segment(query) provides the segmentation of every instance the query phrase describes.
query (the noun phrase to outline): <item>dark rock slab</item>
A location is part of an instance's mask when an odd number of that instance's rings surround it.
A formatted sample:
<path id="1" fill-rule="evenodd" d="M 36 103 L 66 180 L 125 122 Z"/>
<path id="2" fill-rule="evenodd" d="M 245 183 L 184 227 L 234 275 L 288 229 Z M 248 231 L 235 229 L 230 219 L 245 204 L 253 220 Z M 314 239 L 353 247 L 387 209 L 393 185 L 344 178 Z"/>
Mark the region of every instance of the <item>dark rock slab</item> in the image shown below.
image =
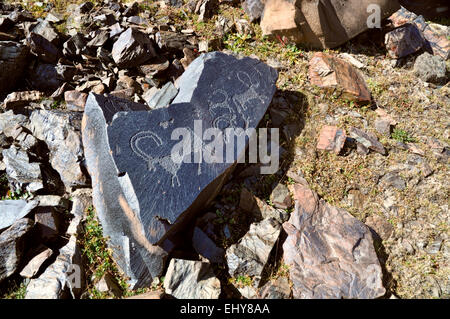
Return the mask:
<path id="1" fill-rule="evenodd" d="M 52 43 L 46 39 L 42 36 L 33 32 L 31 32 L 27 39 L 28 44 L 30 47 L 33 54 L 37 55 L 39 59 L 46 63 L 56 63 L 61 54 L 58 48 Z"/>
<path id="2" fill-rule="evenodd" d="M 59 74 L 56 66 L 52 64 L 39 63 L 32 71 L 29 77 L 32 85 L 35 89 L 47 92 L 53 92 L 59 88 L 63 84 L 64 80 L 63 76 Z"/>
<path id="3" fill-rule="evenodd" d="M 63 52 L 66 57 L 73 58 L 79 58 L 82 53 L 86 50 L 87 40 L 82 34 L 78 33 L 77 34 L 68 39 L 63 45 Z"/>
<path id="4" fill-rule="evenodd" d="M 293 298 L 300 299 L 360 298 L 364 299 L 382 297 L 385 292 L 382 282 L 382 270 L 376 254 L 370 229 L 361 222 L 344 210 L 331 206 L 323 200 L 319 200 L 318 195 L 304 185 L 296 184 L 294 188 L 294 196 L 296 203 L 296 207 L 289 221 L 282 225 L 289 236 L 283 245 L 284 261 L 289 267 L 290 278 L 293 284 Z"/>
<path id="5" fill-rule="evenodd" d="M 153 265 L 154 260 L 148 251 L 161 256 L 161 252 L 154 245 L 164 245 L 168 237 L 179 229 L 215 196 L 234 167 L 234 163 L 174 163 L 171 158 L 171 149 L 181 141 L 170 139 L 174 128 L 188 128 L 188 133 L 192 138 L 195 120 L 203 119 L 203 130 L 213 127 L 223 128 L 228 127 L 255 128 L 265 113 L 274 93 L 277 72 L 258 60 L 247 58 L 240 60 L 222 53 L 215 52 L 203 55 L 191 63 L 179 82 L 182 102 L 149 112 L 134 112 L 146 106 L 90 94 L 87 100 L 83 122 L 83 141 L 88 169 L 92 177 L 94 189 L 94 204 L 98 212 L 106 234 L 110 237 L 121 267 L 130 277 L 144 279 L 149 270 L 153 277 L 160 272 L 160 263 Z M 245 149 L 234 145 L 234 162 Z M 200 144 L 198 136 L 194 140 L 206 150 L 205 143 Z"/>
<path id="6" fill-rule="evenodd" d="M 134 28 L 130 28 L 123 32 L 113 46 L 112 53 L 112 57 L 117 65 L 122 68 L 129 68 L 138 66 L 144 63 L 148 60 L 156 55 L 152 40 L 150 39 L 148 35 Z"/>
<path id="7" fill-rule="evenodd" d="M 0 231 L 12 225 L 16 221 L 24 217 L 34 208 L 38 205 L 39 201 L 32 201 L 28 202 L 24 200 L 0 200 Z"/>
<path id="8" fill-rule="evenodd" d="M 425 44 L 425 40 L 422 34 L 415 24 L 406 24 L 390 32 L 385 35 L 385 43 L 390 57 L 395 58 L 402 58 L 406 56 L 414 53 L 420 50 Z"/>
<path id="9" fill-rule="evenodd" d="M 203 257 L 207 259 L 212 263 L 219 263 L 223 262 L 224 258 L 225 251 L 221 248 L 217 247 L 217 246 L 199 227 L 195 227 L 193 235 L 192 242 L 193 246 L 197 253 L 198 253 Z"/>
<path id="10" fill-rule="evenodd" d="M 21 78 L 26 67 L 28 62 L 27 59 L 29 53 L 29 49 L 25 46 L 15 42 L 9 41 L 0 41 L 0 93 L 9 91 L 14 88 L 17 83 Z"/>
<path id="11" fill-rule="evenodd" d="M 34 224 L 32 220 L 27 218 L 17 220 L 10 228 L 9 228 L 0 234 L 0 282 L 15 273 L 20 265 L 23 256 L 25 252 L 26 237 L 25 235 L 30 231 Z"/>

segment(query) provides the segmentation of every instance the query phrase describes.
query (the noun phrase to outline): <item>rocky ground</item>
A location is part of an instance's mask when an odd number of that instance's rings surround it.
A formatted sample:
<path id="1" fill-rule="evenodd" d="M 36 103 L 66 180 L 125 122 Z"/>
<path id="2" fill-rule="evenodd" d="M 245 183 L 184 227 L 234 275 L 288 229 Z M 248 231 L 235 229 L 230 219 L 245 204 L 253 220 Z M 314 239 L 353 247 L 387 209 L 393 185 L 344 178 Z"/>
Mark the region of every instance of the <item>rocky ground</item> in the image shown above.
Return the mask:
<path id="1" fill-rule="evenodd" d="M 260 25 L 252 20 L 238 1 L 222 1 L 219 5 L 213 1 L 142 1 L 123 3 L 107 0 L 69 5 L 63 1 L 33 1 L 0 4 L 0 87 L 2 106 L 0 118 L 0 294 L 4 298 L 118 298 L 136 295 L 146 298 L 230 298 L 448 298 L 450 294 L 449 189 L 448 185 L 450 89 L 448 79 L 450 63 L 438 54 L 424 53 L 423 44 L 414 40 L 418 29 L 397 25 L 398 20 L 384 22 L 382 29 L 370 29 L 335 49 L 315 50 L 263 36 Z M 161 274 L 145 286 L 134 289 L 116 262 L 92 201 L 92 181 L 85 160 L 81 121 L 88 93 L 105 94 L 144 104 L 153 109 L 168 106 L 181 89 L 176 81 L 200 54 L 213 51 L 257 58 L 279 72 L 275 95 L 259 127 L 280 127 L 281 159 L 279 172 L 272 175 L 259 175 L 259 165 L 239 163 L 211 204 L 203 208 L 182 233 Z M 448 19 L 437 19 L 430 23 L 434 34 L 445 34 L 443 40 L 449 41 Z M 66 274 L 78 271 L 72 265 L 80 265 L 81 288 L 71 286 Z M 338 75 L 336 79 L 327 77 L 330 73 Z"/>

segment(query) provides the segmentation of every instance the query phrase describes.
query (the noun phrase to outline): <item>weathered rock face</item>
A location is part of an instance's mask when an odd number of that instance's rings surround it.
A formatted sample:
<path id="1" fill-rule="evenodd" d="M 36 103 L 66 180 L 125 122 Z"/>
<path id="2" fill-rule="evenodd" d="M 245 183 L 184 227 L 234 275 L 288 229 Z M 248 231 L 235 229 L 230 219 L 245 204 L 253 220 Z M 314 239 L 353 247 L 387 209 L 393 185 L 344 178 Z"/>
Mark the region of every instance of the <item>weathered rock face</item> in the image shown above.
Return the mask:
<path id="1" fill-rule="evenodd" d="M 0 231 L 12 225 L 16 221 L 24 217 L 34 208 L 38 205 L 38 201 L 32 201 L 28 202 L 24 200 L 2 200 L 0 203 Z"/>
<path id="2" fill-rule="evenodd" d="M 204 153 L 209 150 L 199 136 L 208 128 L 255 128 L 266 111 L 275 90 L 277 72 L 257 60 L 247 58 L 240 60 L 222 53 L 216 52 L 204 55 L 193 61 L 178 83 L 180 92 L 176 99 L 181 100 L 167 107 L 149 112 L 133 112 L 146 106 L 89 95 L 83 122 L 83 141 L 88 169 L 93 180 L 94 192 L 94 203 L 103 225 L 105 233 L 113 241 L 112 245 L 121 257 L 120 267 L 132 278 L 149 279 L 144 273 L 146 269 L 155 277 L 161 270 L 161 262 L 152 261 L 151 254 L 157 255 L 156 260 L 162 260 L 162 252 L 154 244 L 163 244 L 170 234 L 175 232 L 201 208 L 215 196 L 245 148 L 236 145 L 231 163 L 176 163 L 171 156 L 172 149 L 181 142 L 171 139 L 173 129 L 186 128 L 190 139 L 198 148 L 184 156 L 198 156 L 200 148 Z M 194 120 L 202 120 L 203 131 L 194 132 Z M 128 110 L 117 114 L 109 125 L 115 111 Z M 223 76 L 217 78 L 219 71 Z M 178 153 L 179 158 L 185 158 Z"/>
<path id="3" fill-rule="evenodd" d="M 400 8 L 398 1 L 386 0 L 352 0 L 348 1 L 338 0 L 323 1 L 279 0 L 267 0 L 265 6 L 261 23 L 261 27 L 264 35 L 272 35 L 278 37 L 283 40 L 306 44 L 315 48 L 332 48 L 342 44 L 368 29 L 368 22 L 373 20 L 371 17 L 373 11 L 368 10 L 370 5 L 378 5 L 381 9 L 381 21 Z"/>
<path id="4" fill-rule="evenodd" d="M 418 51 L 425 45 L 425 41 L 420 31 L 415 24 L 406 24 L 386 34 L 385 38 L 385 42 L 389 55 L 393 58 L 401 58 L 414 53 Z"/>
<path id="5" fill-rule="evenodd" d="M 215 276 L 210 266 L 210 264 L 199 261 L 192 261 L 177 259 L 172 259 L 165 276 L 164 284 L 165 292 L 179 299 L 218 299 L 221 291 L 220 286 L 220 281 Z"/>
<path id="6" fill-rule="evenodd" d="M 427 52 L 425 52 L 416 59 L 414 66 L 414 71 L 415 75 L 421 79 L 426 82 L 435 83 L 439 84 L 440 83 L 444 83 L 446 79 L 446 64 L 444 60 L 439 56 L 433 56 Z"/>
<path id="7" fill-rule="evenodd" d="M 251 21 L 254 21 L 258 19 L 262 16 L 264 10 L 264 6 L 265 0 L 245 0 L 242 5 L 245 11 L 249 17 Z"/>
<path id="8" fill-rule="evenodd" d="M 295 184 L 294 188 L 296 205 L 295 210 L 289 221 L 282 225 L 289 236 L 283 246 L 285 264 L 289 265 L 290 278 L 293 283 L 293 296 L 300 299 L 307 298 L 376 298 L 384 295 L 385 290 L 382 284 L 382 271 L 373 244 L 373 240 L 369 228 L 345 211 L 332 206 L 319 199 L 317 195 L 306 186 Z"/>
<path id="9" fill-rule="evenodd" d="M 130 28 L 121 34 L 118 40 L 114 44 L 112 51 L 112 56 L 115 62 L 119 67 L 124 68 L 139 66 L 151 58 L 156 55 L 153 43 L 150 39 L 149 36 L 133 28 Z"/>
<path id="10" fill-rule="evenodd" d="M 257 223 L 250 224 L 250 229 L 238 243 L 227 248 L 226 256 L 229 272 L 232 277 L 240 275 L 255 277 L 255 282 L 258 282 L 262 273 L 264 267 L 268 260 L 271 251 L 278 239 L 281 229 L 281 224 L 273 218 L 269 218 Z"/>
<path id="11" fill-rule="evenodd" d="M 39 163 L 31 162 L 27 152 L 12 145 L 9 149 L 2 150 L 3 160 L 6 166 L 6 171 L 9 182 L 15 190 L 26 190 L 32 193 L 44 188 L 42 177 L 41 168 Z"/>
<path id="12" fill-rule="evenodd" d="M 343 60 L 328 54 L 320 52 L 317 52 L 310 61 L 309 66 L 309 78 L 311 83 L 325 89 L 338 94 L 343 98 L 363 103 L 371 101 L 371 95 L 363 77 L 351 64 Z"/>
<path id="13" fill-rule="evenodd" d="M 24 253 L 25 235 L 30 231 L 34 224 L 31 219 L 24 218 L 18 220 L 9 228 L 0 234 L 0 282 L 17 271 L 17 269 L 20 265 L 21 260 Z"/>
<path id="14" fill-rule="evenodd" d="M 0 41 L 0 70 L 2 70 L 0 74 L 0 92 L 6 92 L 14 87 L 19 79 L 20 79 L 27 64 L 27 58 L 29 53 L 29 49 L 25 46 L 15 42 L 7 41 Z"/>
<path id="15" fill-rule="evenodd" d="M 50 150 L 50 162 L 52 166 L 59 174 L 67 190 L 69 190 L 73 187 L 79 187 L 87 185 L 88 181 L 82 170 L 81 163 L 83 159 L 83 151 L 80 133 L 76 128 L 78 127 L 81 119 L 81 115 L 74 113 L 67 113 L 58 111 L 36 110 L 30 115 L 30 123 L 31 130 L 36 138 L 45 142 Z"/>

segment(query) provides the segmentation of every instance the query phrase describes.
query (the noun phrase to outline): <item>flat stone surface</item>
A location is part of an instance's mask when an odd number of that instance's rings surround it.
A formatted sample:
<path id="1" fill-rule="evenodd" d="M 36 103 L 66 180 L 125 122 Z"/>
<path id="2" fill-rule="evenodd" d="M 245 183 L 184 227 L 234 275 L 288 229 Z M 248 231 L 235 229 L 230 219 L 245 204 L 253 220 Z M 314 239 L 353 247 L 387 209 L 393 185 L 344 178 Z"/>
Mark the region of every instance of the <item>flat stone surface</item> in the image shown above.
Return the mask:
<path id="1" fill-rule="evenodd" d="M 134 28 L 130 28 L 123 32 L 113 46 L 112 53 L 112 57 L 117 65 L 122 68 L 128 68 L 138 66 L 142 64 L 151 58 L 156 55 L 155 50 L 149 36 Z"/>
<path id="2" fill-rule="evenodd" d="M 51 249 L 48 248 L 43 251 L 34 257 L 25 267 L 20 273 L 21 276 L 25 278 L 31 278 L 36 275 L 39 271 L 40 268 L 45 262 L 53 253 Z"/>
<path id="3" fill-rule="evenodd" d="M 195 227 L 193 235 L 192 242 L 193 246 L 197 253 L 198 253 L 203 257 L 207 259 L 212 263 L 219 263 L 223 262 L 224 258 L 225 252 L 222 248 L 217 247 L 217 246 L 199 227 Z"/>
<path id="4" fill-rule="evenodd" d="M 42 99 L 43 98 L 43 94 L 41 92 L 37 91 L 22 91 L 20 92 L 13 92 L 7 95 L 6 100 L 5 98 L 4 103 L 5 109 L 16 109 L 24 106 L 29 105 L 30 102 L 36 102 Z"/>
<path id="5" fill-rule="evenodd" d="M 164 284 L 165 292 L 170 295 L 178 299 L 218 299 L 221 291 L 219 279 L 216 278 L 211 268 L 210 264 L 199 261 L 191 261 L 179 259 L 172 259 L 165 276 Z"/>
<path id="6" fill-rule="evenodd" d="M 339 154 L 343 147 L 345 143 L 346 137 L 345 131 L 342 129 L 337 128 L 339 127 L 325 125 L 321 130 L 319 135 L 318 142 L 316 148 L 320 150 L 332 151 Z"/>
<path id="7" fill-rule="evenodd" d="M 39 202 L 37 200 L 28 202 L 24 200 L 0 200 L 0 231 L 12 225 L 16 221 L 26 216 L 31 210 L 37 206 Z"/>
<path id="8" fill-rule="evenodd" d="M 25 251 L 25 235 L 32 229 L 34 222 L 30 219 L 24 218 L 18 220 L 9 228 L 0 234 L 0 282 L 17 271 Z"/>
<path id="9" fill-rule="evenodd" d="M 282 225 L 289 236 L 283 245 L 284 261 L 289 267 L 290 278 L 293 284 L 293 297 L 298 299 L 361 298 L 375 298 L 383 296 L 385 292 L 382 282 L 382 271 L 374 248 L 372 236 L 368 227 L 344 210 L 331 206 L 323 200 L 319 200 L 318 195 L 304 185 L 296 184 L 294 188 L 294 196 L 296 203 L 296 207 L 289 221 Z"/>
<path id="10" fill-rule="evenodd" d="M 178 89 L 174 86 L 172 82 L 168 82 L 168 83 L 164 85 L 161 89 L 153 91 L 153 88 L 148 91 L 148 94 L 144 94 L 143 98 L 144 98 L 148 105 L 151 109 L 155 109 L 168 106 L 176 96 L 178 93 Z"/>
<path id="11" fill-rule="evenodd" d="M 161 253 L 153 245 L 162 243 L 214 197 L 234 166 L 234 162 L 246 148 L 235 144 L 231 163 L 175 163 L 171 157 L 171 150 L 181 141 L 170 138 L 175 128 L 187 128 L 187 133 L 199 148 L 186 156 L 197 156 L 200 148 L 204 153 L 209 150 L 199 137 L 207 128 L 255 128 L 266 111 L 274 93 L 278 73 L 258 60 L 247 58 L 240 60 L 222 53 L 215 52 L 203 55 L 193 61 L 179 81 L 178 103 L 174 102 L 167 108 L 162 108 L 147 112 L 135 112 L 136 104 L 124 104 L 122 108 L 128 107 L 128 112 L 117 113 L 109 125 L 111 100 L 90 94 L 86 105 L 83 128 L 83 140 L 88 168 L 93 181 L 94 191 L 94 203 L 102 221 L 106 234 L 115 240 L 115 248 L 138 242 L 144 252 L 147 248 L 154 251 L 157 255 Z M 137 252 L 135 247 L 128 258 L 122 252 L 122 264 L 127 272 L 144 271 L 142 257 L 136 257 Z M 200 120 L 204 129 L 200 133 L 194 132 L 194 120 Z M 159 266 L 150 271 L 154 277 L 160 270 Z M 127 260 L 131 260 L 133 264 L 125 267 Z M 144 278 L 143 274 L 135 278 Z M 147 265 L 153 263 L 148 260 Z M 135 227 L 138 231 L 132 232 Z"/>
<path id="12" fill-rule="evenodd" d="M 267 262 L 271 251 L 278 239 L 281 229 L 281 224 L 273 218 L 268 218 L 260 222 L 251 224 L 250 229 L 238 243 L 229 247 L 226 252 L 226 256 L 229 274 L 233 277 L 237 277 L 238 275 L 256 277 L 254 281 L 258 281 Z"/>
<path id="13" fill-rule="evenodd" d="M 342 98 L 358 102 L 365 103 L 371 101 L 371 95 L 363 77 L 356 68 L 355 68 L 349 63 L 341 59 L 326 53 L 320 52 L 316 52 L 309 63 L 309 77 L 311 84 L 328 90 L 335 94 L 338 94 Z"/>
<path id="14" fill-rule="evenodd" d="M 390 32 L 385 35 L 385 43 L 390 57 L 395 58 L 401 58 L 414 53 L 421 49 L 425 45 L 425 41 L 419 29 L 413 24 L 407 24 Z"/>
<path id="15" fill-rule="evenodd" d="M 15 190 L 26 190 L 32 193 L 44 188 L 42 177 L 41 168 L 39 163 L 31 162 L 27 152 L 12 145 L 9 149 L 2 150 L 3 160 L 6 166 L 6 172 L 9 181 Z"/>

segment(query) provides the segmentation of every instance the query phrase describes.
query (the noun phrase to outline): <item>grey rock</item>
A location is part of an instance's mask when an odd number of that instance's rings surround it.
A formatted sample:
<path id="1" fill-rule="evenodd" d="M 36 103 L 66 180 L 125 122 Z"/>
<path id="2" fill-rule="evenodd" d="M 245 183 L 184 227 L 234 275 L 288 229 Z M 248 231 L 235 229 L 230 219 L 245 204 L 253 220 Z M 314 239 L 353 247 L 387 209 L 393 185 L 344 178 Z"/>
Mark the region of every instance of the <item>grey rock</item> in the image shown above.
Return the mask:
<path id="1" fill-rule="evenodd" d="M 40 22 L 30 31 L 41 36 L 50 42 L 55 45 L 58 45 L 60 41 L 59 35 L 49 22 L 45 20 L 44 20 Z"/>
<path id="2" fill-rule="evenodd" d="M 200 5 L 198 21 L 203 22 L 209 19 L 214 15 L 215 11 L 218 7 L 219 3 L 218 0 L 201 0 L 201 5 Z"/>
<path id="3" fill-rule="evenodd" d="M 64 222 L 63 216 L 58 210 L 53 207 L 38 207 L 32 212 L 34 213 L 36 226 L 35 227 L 40 239 L 44 244 L 50 244 L 56 241 L 63 232 L 65 227 Z"/>
<path id="4" fill-rule="evenodd" d="M 406 183 L 395 170 L 394 172 L 389 172 L 382 177 L 380 181 L 384 186 L 385 187 L 393 187 L 401 191 L 405 189 L 406 187 Z"/>
<path id="5" fill-rule="evenodd" d="M 203 257 L 207 259 L 212 263 L 219 263 L 223 262 L 224 258 L 225 251 L 221 248 L 217 247 L 217 246 L 199 227 L 195 227 L 193 235 L 192 242 L 195 251 Z"/>
<path id="6" fill-rule="evenodd" d="M 36 33 L 31 32 L 27 38 L 27 42 L 30 48 L 32 53 L 36 55 L 41 60 L 46 63 L 56 63 L 61 54 L 60 50 L 52 43 L 42 36 Z"/>
<path id="7" fill-rule="evenodd" d="M 20 266 L 25 249 L 26 241 L 26 234 L 30 231 L 33 226 L 33 220 L 26 218 L 18 220 L 10 227 L 0 234 L 0 282 L 2 281 L 16 272 Z"/>
<path id="8" fill-rule="evenodd" d="M 375 298 L 383 296 L 385 292 L 382 282 L 382 271 L 374 248 L 372 236 L 369 228 L 342 209 L 331 206 L 323 200 L 319 200 L 318 196 L 306 186 L 295 184 L 294 189 L 295 209 L 289 221 L 282 224 L 288 236 L 283 246 L 284 261 L 289 267 L 290 278 L 293 285 L 293 297 L 298 299 L 359 298 Z"/>
<path id="9" fill-rule="evenodd" d="M 286 277 L 280 277 L 270 281 L 260 288 L 260 293 L 259 291 L 260 298 L 265 299 L 289 299 L 291 294 L 291 290 L 289 282 Z"/>
<path id="10" fill-rule="evenodd" d="M 21 108 L 30 104 L 30 102 L 35 102 L 39 101 L 43 98 L 43 94 L 41 92 L 37 91 L 22 91 L 20 92 L 13 92 L 7 95 L 7 96 L 4 101 L 4 105 L 5 109 L 9 110 L 10 109 L 17 110 Z"/>
<path id="11" fill-rule="evenodd" d="M 55 207 L 58 208 L 65 209 L 69 209 L 70 205 L 70 201 L 67 199 L 57 195 L 39 195 L 34 197 L 35 200 L 39 202 L 39 206 Z"/>
<path id="12" fill-rule="evenodd" d="M 388 120 L 382 118 L 378 118 L 377 120 L 376 118 L 374 125 L 377 132 L 386 136 L 390 136 L 391 132 L 391 122 Z"/>
<path id="13" fill-rule="evenodd" d="M 28 63 L 27 59 L 29 54 L 29 49 L 25 46 L 15 42 L 9 41 L 0 41 L 0 70 L 2 70 L 0 73 L 0 93 L 9 91 L 14 88 L 17 83 L 22 77 L 24 71 Z"/>
<path id="14" fill-rule="evenodd" d="M 53 92 L 59 88 L 63 84 L 64 80 L 63 76 L 59 74 L 57 69 L 55 65 L 51 64 L 38 63 L 32 71 L 30 77 L 30 81 L 33 87 L 38 90 L 48 92 Z"/>
<path id="15" fill-rule="evenodd" d="M 132 112 L 137 106 L 131 102 L 122 106 L 129 111 L 117 113 L 110 124 L 106 124 L 112 117 L 106 110 L 113 108 L 112 100 L 93 95 L 89 95 L 85 110 L 83 136 L 87 166 L 93 180 L 94 190 L 94 202 L 108 236 L 116 240 L 115 248 L 119 252 L 132 242 L 138 242 L 143 252 L 149 249 L 159 254 L 155 244 L 161 245 L 168 238 L 177 231 L 216 195 L 234 167 L 233 163 L 175 163 L 171 157 L 171 150 L 178 142 L 171 139 L 173 129 L 180 127 L 189 128 L 186 133 L 192 138 L 194 131 L 194 120 L 203 118 L 203 129 L 213 126 L 222 129 L 227 126 L 255 128 L 266 111 L 275 90 L 276 72 L 257 60 L 246 58 L 241 60 L 216 52 L 202 56 L 191 63 L 180 82 L 180 91 L 184 92 L 183 97 L 193 103 L 180 103 L 147 112 Z M 146 269 L 137 249 L 132 252 L 130 259 L 136 269 L 124 268 L 127 272 Z M 235 162 L 245 148 L 241 144 L 232 155 Z M 197 133 L 193 136 L 197 145 L 208 150 Z M 129 216 L 133 217 L 133 225 L 138 228 L 138 232 L 131 231 Z M 160 270 L 159 265 L 151 275 L 157 274 Z M 220 71 L 224 77 L 216 77 Z M 122 265 L 128 263 L 123 257 Z M 189 192 L 179 191 L 188 188 Z M 199 154 L 197 148 L 193 154 Z M 132 278 L 137 275 L 128 274 Z"/>
<path id="16" fill-rule="evenodd" d="M 277 209 L 269 205 L 264 201 L 255 196 L 249 191 L 244 187 L 240 195 L 239 208 L 246 212 L 252 213 L 255 217 L 260 219 L 275 218 L 278 222 L 283 223 L 289 219 L 289 213 L 282 209 Z"/>
<path id="17" fill-rule="evenodd" d="M 156 53 L 152 41 L 149 36 L 136 29 L 130 28 L 123 32 L 113 46 L 112 52 L 112 56 L 116 64 L 121 68 L 129 68 L 138 66 L 145 63 L 148 60 L 156 55 Z"/>
<path id="18" fill-rule="evenodd" d="M 376 137 L 359 129 L 352 127 L 351 127 L 349 133 L 350 137 L 355 139 L 357 143 L 368 149 L 372 150 L 379 153 L 383 155 L 387 155 L 387 152 L 383 145 L 378 141 Z"/>
<path id="19" fill-rule="evenodd" d="M 414 74 L 422 80 L 426 82 L 434 83 L 438 84 L 446 82 L 446 64 L 444 59 L 439 56 L 434 56 L 427 52 L 425 52 L 417 58 L 414 64 Z"/>
<path id="20" fill-rule="evenodd" d="M 172 259 L 165 276 L 164 284 L 165 292 L 179 299 L 218 299 L 221 291 L 219 279 L 216 278 L 211 268 L 210 264 L 198 261 L 191 261 L 179 259 Z"/>
<path id="21" fill-rule="evenodd" d="M 77 123 L 81 120 L 81 115 L 77 115 L 73 113 L 67 113 L 59 111 L 35 110 L 30 117 L 30 128 L 33 134 L 36 138 L 45 142 L 50 150 L 50 162 L 52 166 L 60 175 L 61 179 L 68 190 L 74 187 L 84 186 L 88 184 L 88 180 L 82 170 L 81 163 L 84 158 L 80 132 Z"/>
<path id="22" fill-rule="evenodd" d="M 31 163 L 28 154 L 24 151 L 12 145 L 9 149 L 5 149 L 2 151 L 3 161 L 6 166 L 6 172 L 10 185 L 16 190 L 26 190 L 33 193 L 44 188 L 41 172 L 40 163 Z"/>
<path id="23" fill-rule="evenodd" d="M 50 257 L 53 253 L 51 249 L 48 248 L 43 251 L 31 259 L 28 263 L 23 269 L 20 273 L 20 275 L 24 278 L 31 278 L 35 276 L 39 271 L 41 267 Z"/>
<path id="24" fill-rule="evenodd" d="M 251 21 L 252 22 L 258 19 L 262 16 L 264 9 L 264 1 L 260 0 L 245 0 L 243 4 L 243 8 L 249 17 Z"/>
<path id="25" fill-rule="evenodd" d="M 288 209 L 292 207 L 292 200 L 288 189 L 286 185 L 279 183 L 273 190 L 270 196 L 270 198 L 274 206 L 281 209 Z"/>
<path id="26" fill-rule="evenodd" d="M 98 30 L 96 34 L 86 45 L 89 47 L 101 47 L 108 41 L 110 37 L 109 34 L 110 32 L 106 30 Z"/>
<path id="27" fill-rule="evenodd" d="M 178 89 L 176 89 L 172 82 L 169 82 L 160 89 L 153 88 L 147 91 L 143 96 L 143 97 L 147 104 L 150 108 L 155 109 L 168 106 L 176 96 L 178 93 Z"/>
<path id="28" fill-rule="evenodd" d="M 111 274 L 107 273 L 95 284 L 95 288 L 100 292 L 107 293 L 105 292 L 110 292 L 116 297 L 120 297 L 122 294 L 122 290 L 119 285 L 115 279 Z"/>
<path id="29" fill-rule="evenodd" d="M 149 285 L 154 277 L 158 277 L 163 269 L 163 262 L 167 255 L 161 248 L 153 247 L 148 241 L 145 235 L 144 229 L 139 226 L 140 222 L 129 206 L 123 206 L 127 199 L 132 200 L 135 195 L 126 191 L 122 185 L 126 186 L 127 179 L 118 177 L 116 165 L 110 153 L 108 142 L 107 128 L 115 114 L 121 111 L 135 111 L 148 109 L 146 106 L 111 97 L 95 96 L 91 94 L 88 98 L 83 119 L 83 143 L 87 165 L 93 184 L 93 203 L 104 231 L 104 235 L 109 237 L 109 246 L 114 247 L 113 252 L 114 258 L 121 270 L 130 277 L 131 289 Z M 121 204 L 118 199 L 123 200 Z"/>
<path id="30" fill-rule="evenodd" d="M 26 125 L 28 122 L 28 118 L 24 115 L 20 114 L 16 114 L 11 110 L 10 110 L 3 113 L 0 113 L 0 134 L 3 133 L 3 134 L 8 131 L 19 125 L 19 126 Z"/>
<path id="31" fill-rule="evenodd" d="M 31 210 L 37 206 L 39 202 L 36 200 L 30 201 L 28 202 L 24 200 L 0 200 L 0 231 L 10 226 L 20 219 L 26 216 Z"/>
<path id="32" fill-rule="evenodd" d="M 425 45 L 425 40 L 422 34 L 415 24 L 406 24 L 392 31 L 388 32 L 385 36 L 385 43 L 389 54 L 391 58 L 402 58 L 418 51 Z"/>
<path id="33" fill-rule="evenodd" d="M 279 237 L 282 225 L 272 218 L 269 218 L 257 223 L 250 224 L 250 229 L 238 243 L 229 247 L 226 252 L 226 256 L 229 274 L 233 277 L 240 275 L 255 277 L 255 282 L 258 282 L 261 276 L 263 270 L 268 260 L 270 254 Z"/>
<path id="34" fill-rule="evenodd" d="M 69 38 L 63 45 L 63 53 L 66 57 L 73 58 L 79 58 L 82 53 L 85 53 L 87 42 L 86 38 L 82 35 L 82 34 L 78 33 L 77 34 Z"/>

